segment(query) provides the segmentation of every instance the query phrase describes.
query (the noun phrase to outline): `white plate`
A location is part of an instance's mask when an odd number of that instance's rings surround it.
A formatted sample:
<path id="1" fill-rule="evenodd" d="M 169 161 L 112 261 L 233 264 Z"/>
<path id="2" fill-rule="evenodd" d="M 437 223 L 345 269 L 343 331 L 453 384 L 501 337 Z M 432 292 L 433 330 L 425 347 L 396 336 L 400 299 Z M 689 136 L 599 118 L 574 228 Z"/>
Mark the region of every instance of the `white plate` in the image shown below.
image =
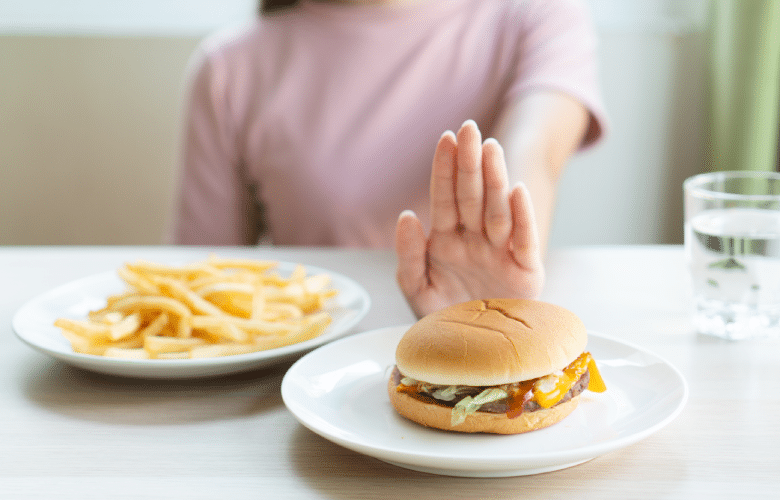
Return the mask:
<path id="1" fill-rule="evenodd" d="M 461 434 L 425 428 L 399 416 L 389 402 L 386 385 L 398 341 L 408 326 L 382 329 L 348 337 L 319 348 L 298 360 L 287 372 L 282 382 L 282 396 L 287 407 L 304 426 L 336 444 L 405 468 L 437 474 L 455 476 L 488 477 L 528 475 L 566 468 L 634 443 L 661 429 L 679 414 L 687 400 L 688 390 L 685 380 L 674 367 L 653 354 L 615 339 L 589 332 L 588 349 L 597 361 L 608 388 L 604 393 L 585 392 L 577 409 L 564 420 L 548 428 L 520 435 Z"/>
<path id="2" fill-rule="evenodd" d="M 108 272 L 81 279 L 56 288 L 33 299 L 19 309 L 12 320 L 14 331 L 21 340 L 36 349 L 72 365 L 94 371 L 113 375 L 146 378 L 180 379 L 230 374 L 258 368 L 293 358 L 344 335 L 364 317 L 370 308 L 370 299 L 366 289 L 351 279 L 332 271 L 311 266 L 305 266 L 309 274 L 326 273 L 330 275 L 332 285 L 338 292 L 333 305 L 327 309 L 333 314 L 333 321 L 322 335 L 308 341 L 270 350 L 238 355 L 213 358 L 174 360 L 128 360 L 76 353 L 72 349 L 70 344 L 53 324 L 59 317 L 84 318 L 89 311 L 103 307 L 108 296 L 122 291 L 126 287 L 114 272 Z M 283 275 L 291 272 L 296 263 L 280 262 L 277 268 Z"/>

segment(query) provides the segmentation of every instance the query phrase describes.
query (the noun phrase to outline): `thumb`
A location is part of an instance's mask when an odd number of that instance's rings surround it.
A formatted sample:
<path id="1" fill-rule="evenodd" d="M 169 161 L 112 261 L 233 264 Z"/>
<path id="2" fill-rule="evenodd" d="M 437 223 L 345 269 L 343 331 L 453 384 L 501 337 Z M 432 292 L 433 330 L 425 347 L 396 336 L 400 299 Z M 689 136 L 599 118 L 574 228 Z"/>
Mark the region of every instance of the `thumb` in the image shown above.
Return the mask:
<path id="1" fill-rule="evenodd" d="M 396 227 L 396 240 L 395 244 L 398 261 L 397 280 L 402 292 L 408 298 L 427 285 L 427 240 L 422 224 L 414 212 L 410 210 L 405 210 L 400 215 Z"/>

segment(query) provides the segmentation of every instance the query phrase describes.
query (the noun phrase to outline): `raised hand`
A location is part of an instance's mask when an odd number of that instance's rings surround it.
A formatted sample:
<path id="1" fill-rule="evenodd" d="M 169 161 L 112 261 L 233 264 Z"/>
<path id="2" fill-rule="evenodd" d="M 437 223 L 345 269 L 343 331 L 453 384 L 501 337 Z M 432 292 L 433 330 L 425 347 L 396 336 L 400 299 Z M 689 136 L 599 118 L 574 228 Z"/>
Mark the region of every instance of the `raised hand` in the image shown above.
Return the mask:
<path id="1" fill-rule="evenodd" d="M 397 281 L 415 314 L 419 317 L 455 303 L 473 299 L 505 297 L 536 298 L 540 293 L 545 278 L 538 232 L 528 191 L 521 183 L 509 189 L 507 170 L 502 147 L 493 138 L 482 142 L 480 131 L 472 120 L 467 120 L 456 135 L 449 130 L 441 136 L 433 160 L 431 180 L 431 229 L 427 237 L 421 222 L 413 212 L 407 210 L 400 215 L 396 230 L 396 250 L 398 257 Z"/>

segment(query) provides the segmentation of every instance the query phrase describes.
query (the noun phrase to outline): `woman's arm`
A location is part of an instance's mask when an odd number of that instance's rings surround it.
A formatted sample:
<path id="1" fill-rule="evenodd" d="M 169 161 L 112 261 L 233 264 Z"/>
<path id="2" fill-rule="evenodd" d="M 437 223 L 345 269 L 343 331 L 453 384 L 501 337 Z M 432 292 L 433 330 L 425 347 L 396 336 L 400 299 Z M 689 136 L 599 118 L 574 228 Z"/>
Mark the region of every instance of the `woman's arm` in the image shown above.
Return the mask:
<path id="1" fill-rule="evenodd" d="M 251 183 L 247 179 L 236 139 L 227 89 L 229 85 L 229 79 L 216 56 L 207 57 L 199 52 L 193 62 L 185 118 L 181 169 L 179 173 L 178 197 L 176 202 L 171 240 L 177 244 L 200 245 L 243 245 L 256 243 L 258 235 L 258 214 Z"/>
<path id="2" fill-rule="evenodd" d="M 554 90 L 540 89 L 519 96 L 516 100 L 504 109 L 497 122 L 493 136 L 503 147 L 508 173 L 509 184 L 514 185 L 521 181 L 527 186 L 533 204 L 542 252 L 546 249 L 556 202 L 557 184 L 566 164 L 582 143 L 591 119 L 590 115 L 584 105 L 569 95 Z"/>

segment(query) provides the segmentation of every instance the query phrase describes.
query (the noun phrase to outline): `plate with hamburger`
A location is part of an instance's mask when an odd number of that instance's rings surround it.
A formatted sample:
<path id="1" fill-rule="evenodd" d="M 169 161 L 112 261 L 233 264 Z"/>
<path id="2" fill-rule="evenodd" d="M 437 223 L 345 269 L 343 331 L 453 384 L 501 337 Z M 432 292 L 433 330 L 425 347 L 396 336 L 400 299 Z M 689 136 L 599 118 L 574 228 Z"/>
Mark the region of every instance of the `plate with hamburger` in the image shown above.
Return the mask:
<path id="1" fill-rule="evenodd" d="M 615 338 L 588 331 L 582 321 L 572 312 L 553 304 L 533 300 L 495 299 L 465 302 L 428 315 L 414 324 L 380 329 L 334 341 L 302 357 L 288 371 L 281 386 L 285 405 L 305 427 L 334 443 L 400 467 L 434 474 L 470 477 L 494 477 L 528 475 L 567 468 L 630 445 L 661 429 L 681 412 L 688 398 L 688 387 L 679 370 L 654 354 Z"/>

